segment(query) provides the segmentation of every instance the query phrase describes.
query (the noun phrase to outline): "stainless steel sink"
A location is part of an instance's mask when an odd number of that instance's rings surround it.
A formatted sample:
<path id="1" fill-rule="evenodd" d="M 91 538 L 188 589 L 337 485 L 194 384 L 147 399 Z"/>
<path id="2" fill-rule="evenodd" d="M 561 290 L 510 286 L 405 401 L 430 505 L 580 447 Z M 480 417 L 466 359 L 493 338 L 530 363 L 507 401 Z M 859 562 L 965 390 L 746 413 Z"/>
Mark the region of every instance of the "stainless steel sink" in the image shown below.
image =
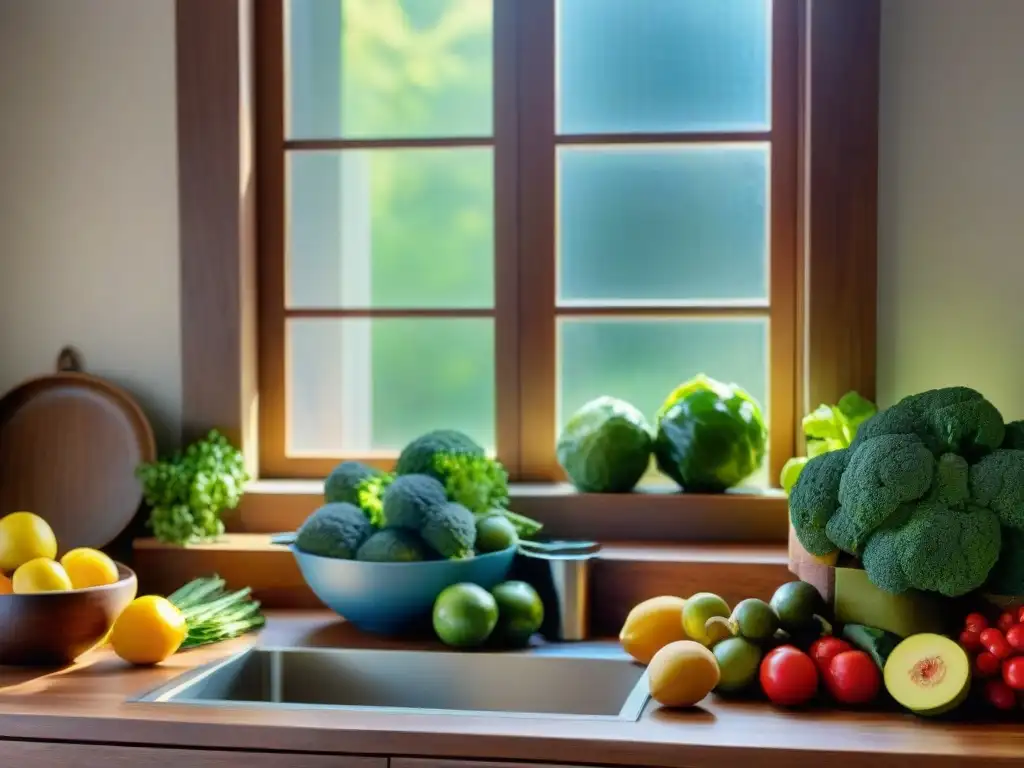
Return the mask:
<path id="1" fill-rule="evenodd" d="M 467 715 L 484 713 L 503 715 L 637 720 L 649 698 L 649 686 L 644 670 L 622 655 L 579 652 L 467 653 L 392 650 L 256 648 L 190 672 L 134 701 L 229 707 L 322 708 L 371 711 L 426 712 Z"/>

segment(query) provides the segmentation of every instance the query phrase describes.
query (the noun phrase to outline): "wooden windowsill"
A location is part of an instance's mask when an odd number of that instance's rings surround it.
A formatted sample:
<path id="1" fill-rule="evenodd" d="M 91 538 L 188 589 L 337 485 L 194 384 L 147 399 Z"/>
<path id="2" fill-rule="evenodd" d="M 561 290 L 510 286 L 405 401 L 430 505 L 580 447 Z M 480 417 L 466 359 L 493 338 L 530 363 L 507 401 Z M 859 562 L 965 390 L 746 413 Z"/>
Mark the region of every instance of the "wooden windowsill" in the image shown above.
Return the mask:
<path id="1" fill-rule="evenodd" d="M 626 494 L 581 494 L 567 484 L 513 484 L 511 488 L 512 507 L 515 511 L 544 522 L 546 534 L 561 537 L 609 541 L 670 542 L 752 542 L 785 544 L 788 536 L 788 515 L 786 497 L 781 491 L 739 491 L 720 494 L 685 494 L 661 488 Z M 322 502 L 323 482 L 316 480 L 258 480 L 250 483 L 239 509 L 227 516 L 229 531 L 241 533 L 266 533 L 294 530 Z"/>

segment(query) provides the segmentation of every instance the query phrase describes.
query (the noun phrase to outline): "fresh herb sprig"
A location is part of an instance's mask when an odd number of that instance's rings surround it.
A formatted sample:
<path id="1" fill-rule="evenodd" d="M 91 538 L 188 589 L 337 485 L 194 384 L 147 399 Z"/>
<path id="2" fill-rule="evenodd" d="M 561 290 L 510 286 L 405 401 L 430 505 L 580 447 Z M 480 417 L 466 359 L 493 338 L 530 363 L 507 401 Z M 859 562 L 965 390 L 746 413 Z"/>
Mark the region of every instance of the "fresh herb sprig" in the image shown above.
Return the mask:
<path id="1" fill-rule="evenodd" d="M 223 512 L 237 507 L 249 476 L 245 468 L 243 455 L 218 430 L 211 430 L 208 435 L 167 459 L 139 465 L 136 476 L 142 481 L 145 503 L 152 508 L 147 525 L 161 541 L 177 545 L 184 545 L 217 538 L 225 532 L 221 516 Z"/>

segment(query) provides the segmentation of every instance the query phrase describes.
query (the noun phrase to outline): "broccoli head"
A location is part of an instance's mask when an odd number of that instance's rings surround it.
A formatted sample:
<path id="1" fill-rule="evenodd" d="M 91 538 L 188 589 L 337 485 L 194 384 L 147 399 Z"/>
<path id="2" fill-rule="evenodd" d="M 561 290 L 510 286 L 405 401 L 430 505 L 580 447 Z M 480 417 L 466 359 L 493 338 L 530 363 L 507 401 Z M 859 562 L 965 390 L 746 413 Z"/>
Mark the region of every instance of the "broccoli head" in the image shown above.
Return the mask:
<path id="1" fill-rule="evenodd" d="M 341 463 L 330 473 L 325 481 L 325 489 L 324 494 L 326 503 L 344 502 L 360 507 L 375 526 L 381 523 L 382 501 L 383 492 L 393 478 L 390 474 L 356 461 L 347 461 Z"/>
<path id="2" fill-rule="evenodd" d="M 970 468 L 970 491 L 974 502 L 993 511 L 997 515 L 1004 526 L 1024 530 L 1024 450 L 999 449 L 983 458 Z"/>
<path id="3" fill-rule="evenodd" d="M 398 476 L 388 487 L 384 494 L 382 512 L 382 526 L 386 528 L 403 528 L 416 532 L 420 530 L 429 511 L 446 504 L 448 500 L 443 486 L 439 480 L 427 475 L 411 474 Z"/>
<path id="4" fill-rule="evenodd" d="M 1001 447 L 1007 449 L 1024 450 L 1024 421 L 1019 420 L 1010 422 L 1005 425 L 1005 436 Z"/>
<path id="5" fill-rule="evenodd" d="M 448 455 L 453 456 L 464 455 L 481 457 L 485 455 L 484 449 L 470 437 L 456 430 L 434 430 L 415 439 L 405 446 L 396 462 L 396 475 L 427 474 L 443 482 L 445 477 L 437 465 L 439 456 Z"/>
<path id="6" fill-rule="evenodd" d="M 427 559 L 428 553 L 425 544 L 418 535 L 410 531 L 395 528 L 380 530 L 373 534 L 359 547 L 355 559 L 362 561 L 395 563 L 404 562 L 415 562 Z"/>
<path id="7" fill-rule="evenodd" d="M 461 559 L 472 555 L 476 539 L 476 518 L 467 508 L 460 504 L 453 502 L 432 508 L 425 514 L 420 533 L 424 541 L 442 557 L 448 559 Z"/>
<path id="8" fill-rule="evenodd" d="M 987 584 L 1016 592 L 1024 590 L 1024 424 L 1007 429 L 998 410 L 977 391 L 964 387 L 949 387 L 912 395 L 863 422 L 845 455 L 825 462 L 839 451 L 810 460 L 790 493 L 790 519 L 800 543 L 812 554 L 821 555 L 839 549 L 860 559 L 874 585 L 896 594 L 915 588 L 955 598 Z"/>
<path id="9" fill-rule="evenodd" d="M 295 546 L 300 550 L 307 553 L 320 556 L 341 559 L 353 559 L 360 547 L 373 531 L 373 527 L 361 509 L 349 503 L 340 502 L 326 504 L 315 511 L 305 520 L 296 533 Z"/>

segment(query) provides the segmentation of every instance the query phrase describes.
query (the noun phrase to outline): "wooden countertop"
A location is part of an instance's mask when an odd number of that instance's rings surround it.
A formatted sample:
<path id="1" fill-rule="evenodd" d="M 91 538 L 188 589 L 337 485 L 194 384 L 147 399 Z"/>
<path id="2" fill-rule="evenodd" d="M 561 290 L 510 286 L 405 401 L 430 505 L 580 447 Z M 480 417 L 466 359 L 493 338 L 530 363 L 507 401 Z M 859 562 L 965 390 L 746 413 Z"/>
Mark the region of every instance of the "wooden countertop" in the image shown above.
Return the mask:
<path id="1" fill-rule="evenodd" d="M 828 711 L 784 712 L 756 702 L 731 702 L 712 697 L 695 711 L 669 712 L 650 703 L 638 722 L 421 714 L 404 714 L 298 710 L 220 709 L 127 701 L 166 682 L 185 671 L 249 646 L 252 638 L 181 654 L 155 669 L 131 669 L 107 651 L 97 651 L 73 667 L 55 672 L 0 669 L 0 738 L 111 744 L 347 754 L 686 768 L 695 766 L 780 768 L 825 757 L 841 768 L 857 765 L 888 768 L 1024 764 L 1024 730 L 1018 725 L 965 725 L 923 721 L 908 715 Z M 323 611 L 274 614 L 256 642 L 266 645 L 380 647 L 409 647 L 395 642 L 368 638 Z"/>

